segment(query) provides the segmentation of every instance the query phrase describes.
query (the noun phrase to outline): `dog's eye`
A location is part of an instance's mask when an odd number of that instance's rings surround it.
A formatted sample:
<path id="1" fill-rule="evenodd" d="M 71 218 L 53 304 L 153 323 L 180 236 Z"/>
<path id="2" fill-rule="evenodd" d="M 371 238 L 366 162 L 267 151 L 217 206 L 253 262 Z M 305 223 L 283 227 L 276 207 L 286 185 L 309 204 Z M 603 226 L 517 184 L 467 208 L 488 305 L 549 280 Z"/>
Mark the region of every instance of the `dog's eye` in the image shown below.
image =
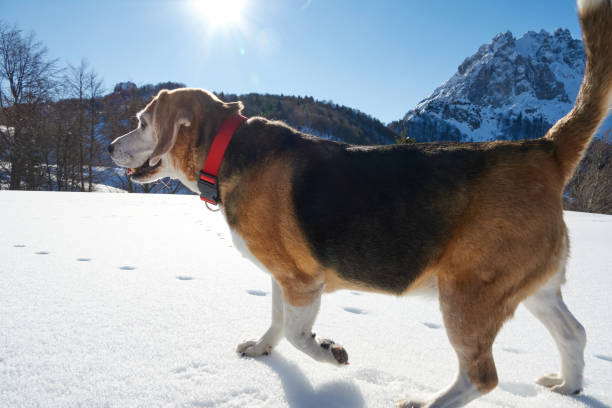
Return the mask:
<path id="1" fill-rule="evenodd" d="M 147 125 L 146 122 L 142 121 L 140 123 L 141 128 L 144 129 L 145 129 Z"/>

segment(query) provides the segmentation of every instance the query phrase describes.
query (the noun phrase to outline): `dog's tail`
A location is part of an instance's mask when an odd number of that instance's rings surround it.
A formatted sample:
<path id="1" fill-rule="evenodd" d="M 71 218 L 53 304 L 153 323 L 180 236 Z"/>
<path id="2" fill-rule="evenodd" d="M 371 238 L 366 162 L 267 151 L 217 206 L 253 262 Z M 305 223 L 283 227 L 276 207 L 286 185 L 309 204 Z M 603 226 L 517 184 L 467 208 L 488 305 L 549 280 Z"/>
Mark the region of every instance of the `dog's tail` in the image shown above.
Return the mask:
<path id="1" fill-rule="evenodd" d="M 608 112 L 612 94 L 612 0 L 577 0 L 578 13 L 582 29 L 586 55 L 586 64 L 584 78 L 574 106 L 571 112 L 557 122 L 547 133 L 545 137 L 554 141 L 556 155 L 565 183 L 569 180 L 582 157 L 598 127 Z"/>

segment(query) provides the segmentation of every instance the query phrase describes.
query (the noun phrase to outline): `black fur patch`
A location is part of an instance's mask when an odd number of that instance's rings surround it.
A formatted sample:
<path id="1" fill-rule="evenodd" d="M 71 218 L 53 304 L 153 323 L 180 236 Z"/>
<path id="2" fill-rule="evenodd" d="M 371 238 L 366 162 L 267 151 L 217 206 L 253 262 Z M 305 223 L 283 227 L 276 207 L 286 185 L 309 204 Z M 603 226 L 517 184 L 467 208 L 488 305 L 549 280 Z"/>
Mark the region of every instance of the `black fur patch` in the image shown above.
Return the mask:
<path id="1" fill-rule="evenodd" d="M 310 155 L 310 160 L 302 162 L 295 174 L 293 192 L 297 217 L 315 253 L 325 266 L 333 268 L 343 278 L 394 293 L 401 293 L 419 276 L 430 261 L 438 256 L 446 241 L 454 220 L 468 204 L 460 192 L 484 167 L 485 155 L 481 152 L 450 145 L 417 145 L 413 146 L 356 147 L 342 146 L 329 158 L 324 152 Z"/>

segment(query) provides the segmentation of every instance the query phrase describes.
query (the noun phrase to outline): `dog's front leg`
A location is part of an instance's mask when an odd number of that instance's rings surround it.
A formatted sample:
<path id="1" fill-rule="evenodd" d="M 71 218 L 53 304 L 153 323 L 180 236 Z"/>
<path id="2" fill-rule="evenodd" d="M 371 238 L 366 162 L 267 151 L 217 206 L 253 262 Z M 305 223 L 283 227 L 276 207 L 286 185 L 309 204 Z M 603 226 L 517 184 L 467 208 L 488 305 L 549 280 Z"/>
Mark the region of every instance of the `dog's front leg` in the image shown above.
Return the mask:
<path id="1" fill-rule="evenodd" d="M 284 306 L 282 292 L 278 283 L 272 276 L 272 320 L 270 328 L 267 331 L 259 340 L 255 341 L 251 340 L 242 343 L 237 346 L 237 352 L 244 356 L 256 357 L 263 355 L 268 355 L 275 346 L 279 343 L 283 336 L 283 308 Z"/>
<path id="2" fill-rule="evenodd" d="M 314 333 L 312 333 L 312 327 L 319 311 L 321 299 L 322 289 L 314 294 L 312 303 L 306 306 L 295 306 L 289 303 L 285 296 L 284 309 L 284 324 L 285 336 L 290 343 L 303 352 L 318 361 L 326 362 L 338 365 L 348 364 L 348 357 L 347 353 L 343 347 L 328 339 L 317 339 Z"/>

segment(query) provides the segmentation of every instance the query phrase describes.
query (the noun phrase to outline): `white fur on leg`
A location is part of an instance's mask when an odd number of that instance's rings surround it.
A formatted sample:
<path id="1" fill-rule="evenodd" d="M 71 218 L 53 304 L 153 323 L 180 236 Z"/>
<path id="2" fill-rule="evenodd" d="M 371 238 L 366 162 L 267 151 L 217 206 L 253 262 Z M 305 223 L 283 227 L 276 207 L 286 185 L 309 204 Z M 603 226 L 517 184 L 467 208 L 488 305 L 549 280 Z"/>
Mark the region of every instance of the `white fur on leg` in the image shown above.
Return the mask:
<path id="1" fill-rule="evenodd" d="M 561 373 L 548 375 L 539 379 L 536 383 L 549 387 L 556 392 L 564 394 L 576 394 L 582 389 L 584 362 L 584 350 L 586 343 L 586 334 L 583 327 L 570 312 L 560 296 L 560 286 L 563 279 L 563 269 L 534 294 L 522 302 L 532 314 L 541 321 L 551 334 L 557 345 L 561 359 Z"/>
<path id="2" fill-rule="evenodd" d="M 473 400 L 482 395 L 482 394 L 470 380 L 466 372 L 460 366 L 460 371 L 454 383 L 448 388 L 440 392 L 428 401 L 414 400 L 402 400 L 397 403 L 398 407 L 403 408 L 450 408 L 461 407 Z"/>
<path id="3" fill-rule="evenodd" d="M 272 278 L 272 320 L 270 328 L 267 331 L 259 340 L 255 341 L 252 340 L 244 342 L 238 345 L 236 351 L 246 356 L 255 357 L 269 354 L 274 347 L 279 343 L 283 336 L 283 300 L 281 288 L 274 278 Z"/>
<path id="4" fill-rule="evenodd" d="M 578 12 L 581 14 L 588 11 L 599 8 L 600 7 L 606 3 L 610 3 L 610 0 L 577 0 L 577 2 Z"/>
<path id="5" fill-rule="evenodd" d="M 348 357 L 343 347 L 330 340 L 317 340 L 312 332 L 312 327 L 319 311 L 321 298 L 321 290 L 312 304 L 303 307 L 293 306 L 286 302 L 284 305 L 284 325 L 285 335 L 288 341 L 298 349 L 318 361 L 331 363 L 337 365 L 342 365 L 347 364 Z"/>

